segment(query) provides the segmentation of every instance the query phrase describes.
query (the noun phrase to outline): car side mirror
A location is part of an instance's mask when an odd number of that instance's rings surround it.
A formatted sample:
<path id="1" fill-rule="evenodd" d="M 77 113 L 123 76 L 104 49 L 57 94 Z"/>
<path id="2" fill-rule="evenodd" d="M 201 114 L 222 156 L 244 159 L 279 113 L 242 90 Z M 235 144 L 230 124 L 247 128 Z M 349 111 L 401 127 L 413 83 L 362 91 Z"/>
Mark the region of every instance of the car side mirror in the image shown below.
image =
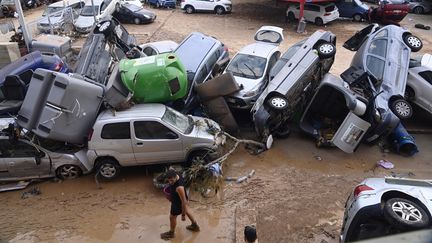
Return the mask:
<path id="1" fill-rule="evenodd" d="M 177 134 L 171 131 L 170 131 L 166 133 L 165 137 L 169 139 L 174 139 L 178 138 Z"/>

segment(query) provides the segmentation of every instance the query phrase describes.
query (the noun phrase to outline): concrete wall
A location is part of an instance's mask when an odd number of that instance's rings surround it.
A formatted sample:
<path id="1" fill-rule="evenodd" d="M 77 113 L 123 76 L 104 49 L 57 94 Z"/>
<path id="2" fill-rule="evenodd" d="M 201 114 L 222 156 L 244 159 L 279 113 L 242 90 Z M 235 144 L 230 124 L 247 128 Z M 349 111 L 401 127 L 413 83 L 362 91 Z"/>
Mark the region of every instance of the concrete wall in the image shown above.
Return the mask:
<path id="1" fill-rule="evenodd" d="M 18 47 L 18 43 L 14 42 L 0 42 L 0 69 L 19 58 L 20 58 L 20 52 Z"/>

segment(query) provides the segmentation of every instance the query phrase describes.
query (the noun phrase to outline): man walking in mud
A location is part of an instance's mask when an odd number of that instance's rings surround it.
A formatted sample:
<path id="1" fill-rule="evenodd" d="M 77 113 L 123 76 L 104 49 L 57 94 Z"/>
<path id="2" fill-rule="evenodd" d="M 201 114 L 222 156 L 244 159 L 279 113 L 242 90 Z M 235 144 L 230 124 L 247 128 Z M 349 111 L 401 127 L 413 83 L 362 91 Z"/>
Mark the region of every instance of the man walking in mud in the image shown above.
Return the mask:
<path id="1" fill-rule="evenodd" d="M 165 240 L 171 239 L 175 237 L 175 232 L 177 216 L 181 214 L 182 221 L 186 221 L 186 215 L 191 220 L 191 224 L 185 228 L 191 231 L 198 232 L 200 229 L 196 221 L 190 211 L 188 207 L 188 197 L 184 187 L 184 179 L 173 170 L 169 170 L 166 175 L 167 175 L 168 181 L 170 185 L 171 208 L 170 211 L 170 231 L 161 234 L 161 238 Z"/>

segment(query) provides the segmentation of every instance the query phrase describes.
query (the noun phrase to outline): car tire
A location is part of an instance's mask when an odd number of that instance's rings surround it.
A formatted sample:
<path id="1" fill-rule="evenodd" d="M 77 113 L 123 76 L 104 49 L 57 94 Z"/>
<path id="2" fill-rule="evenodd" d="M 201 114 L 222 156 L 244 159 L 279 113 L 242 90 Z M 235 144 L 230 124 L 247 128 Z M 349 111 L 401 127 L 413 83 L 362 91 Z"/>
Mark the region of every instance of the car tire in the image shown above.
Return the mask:
<path id="1" fill-rule="evenodd" d="M 135 24 L 137 25 L 141 24 L 141 22 L 139 18 L 135 18 L 134 21 Z"/>
<path id="2" fill-rule="evenodd" d="M 276 96 L 272 96 L 274 97 L 269 98 L 267 102 L 270 107 L 275 110 L 282 110 L 286 109 L 288 105 L 288 101 L 285 97 L 278 95 Z"/>
<path id="3" fill-rule="evenodd" d="M 410 48 L 412 52 L 417 52 L 422 49 L 423 45 L 422 41 L 416 36 L 409 34 L 408 34 L 404 36 L 403 39 L 406 45 Z"/>
<path id="4" fill-rule="evenodd" d="M 206 163 L 210 162 L 209 153 L 210 152 L 205 150 L 201 150 L 199 151 L 195 151 L 191 153 L 188 157 L 188 165 L 199 164 L 208 164 Z"/>
<path id="5" fill-rule="evenodd" d="M 324 24 L 323 19 L 318 17 L 316 19 L 315 17 L 315 22 L 314 23 L 318 26 L 323 26 Z"/>
<path id="6" fill-rule="evenodd" d="M 357 22 L 361 22 L 363 18 L 361 14 L 357 13 L 353 15 L 353 20 Z"/>
<path id="7" fill-rule="evenodd" d="M 225 13 L 225 9 L 223 7 L 219 6 L 218 5 L 215 9 L 215 13 L 219 15 L 223 15 Z"/>
<path id="8" fill-rule="evenodd" d="M 414 229 L 421 229 L 427 227 L 429 224 L 430 220 L 425 210 L 416 203 L 410 200 L 402 198 L 391 198 L 385 202 L 383 211 L 385 219 L 389 222 L 388 223 L 401 230 Z"/>
<path id="9" fill-rule="evenodd" d="M 185 7 L 185 12 L 188 14 L 190 14 L 194 13 L 195 10 L 193 6 L 189 5 L 188 5 L 186 6 Z"/>
<path id="10" fill-rule="evenodd" d="M 63 180 L 73 179 L 78 178 L 81 174 L 82 176 L 82 169 L 75 165 L 70 165 L 66 164 L 68 165 L 63 165 L 56 169 L 56 173 L 57 177 Z"/>
<path id="11" fill-rule="evenodd" d="M 322 42 L 316 46 L 316 49 L 320 58 L 325 59 L 334 57 L 336 53 L 336 48 L 332 43 L 328 42 Z"/>
<path id="12" fill-rule="evenodd" d="M 423 14 L 424 13 L 424 9 L 422 7 L 418 6 L 413 9 L 413 13 L 418 14 Z"/>
<path id="13" fill-rule="evenodd" d="M 289 12 L 287 16 L 289 22 L 294 22 L 296 20 L 295 16 L 293 12 Z"/>
<path id="14" fill-rule="evenodd" d="M 392 112 L 399 118 L 403 120 L 403 119 L 407 119 L 411 117 L 413 113 L 413 111 L 412 107 L 406 100 L 402 99 L 397 99 L 393 101 L 392 100 L 390 108 Z"/>
<path id="15" fill-rule="evenodd" d="M 120 167 L 117 161 L 113 159 L 109 158 L 104 158 L 97 162 L 97 173 L 105 179 L 109 180 L 113 179 L 117 177 L 120 171 Z"/>
<path id="16" fill-rule="evenodd" d="M 287 138 L 291 134 L 291 130 L 288 124 L 283 124 L 277 128 L 273 133 L 276 138 Z"/>
<path id="17" fill-rule="evenodd" d="M 112 21 L 111 20 L 107 20 L 99 23 L 94 30 L 94 33 L 97 34 L 105 34 L 103 35 L 108 36 L 114 29 L 114 25 Z"/>

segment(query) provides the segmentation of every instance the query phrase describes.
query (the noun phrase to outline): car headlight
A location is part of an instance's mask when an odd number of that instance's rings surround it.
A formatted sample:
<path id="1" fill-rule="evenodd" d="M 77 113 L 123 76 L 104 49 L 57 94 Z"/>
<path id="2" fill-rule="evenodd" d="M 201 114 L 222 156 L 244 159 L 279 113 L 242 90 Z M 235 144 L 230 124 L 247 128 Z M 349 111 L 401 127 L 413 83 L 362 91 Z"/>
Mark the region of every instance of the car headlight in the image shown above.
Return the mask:
<path id="1" fill-rule="evenodd" d="M 143 16 L 148 19 L 152 18 L 148 15 L 144 14 Z"/>
<path id="2" fill-rule="evenodd" d="M 251 97 L 256 95 L 257 93 L 257 91 L 255 90 L 251 90 L 253 91 L 249 91 L 244 94 L 243 97 Z"/>

